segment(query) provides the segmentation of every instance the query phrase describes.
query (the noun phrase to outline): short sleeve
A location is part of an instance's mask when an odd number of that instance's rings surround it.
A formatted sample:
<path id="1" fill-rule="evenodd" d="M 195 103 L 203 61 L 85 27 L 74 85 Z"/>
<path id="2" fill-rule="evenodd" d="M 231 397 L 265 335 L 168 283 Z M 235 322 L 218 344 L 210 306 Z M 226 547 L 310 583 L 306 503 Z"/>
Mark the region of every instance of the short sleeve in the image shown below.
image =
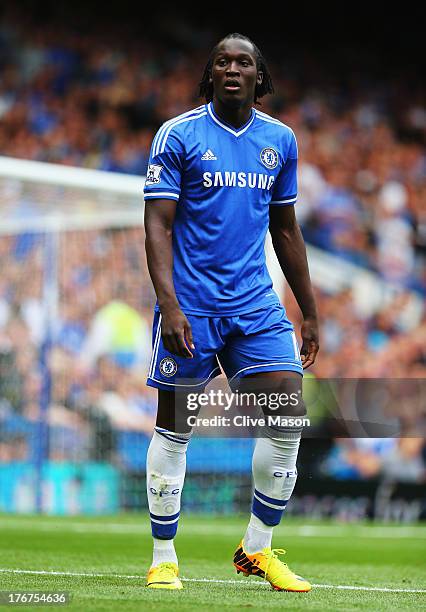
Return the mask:
<path id="1" fill-rule="evenodd" d="M 181 188 L 181 179 L 183 164 L 183 144 L 179 135 L 166 122 L 157 133 L 153 141 L 148 165 L 144 190 L 144 196 L 145 200 L 156 199 L 171 199 L 177 201 L 179 200 Z"/>
<path id="2" fill-rule="evenodd" d="M 270 204 L 274 206 L 278 206 L 295 205 L 297 198 L 297 166 L 298 152 L 296 139 L 294 133 L 290 129 L 290 135 L 289 144 L 287 150 L 287 156 L 275 183 Z"/>

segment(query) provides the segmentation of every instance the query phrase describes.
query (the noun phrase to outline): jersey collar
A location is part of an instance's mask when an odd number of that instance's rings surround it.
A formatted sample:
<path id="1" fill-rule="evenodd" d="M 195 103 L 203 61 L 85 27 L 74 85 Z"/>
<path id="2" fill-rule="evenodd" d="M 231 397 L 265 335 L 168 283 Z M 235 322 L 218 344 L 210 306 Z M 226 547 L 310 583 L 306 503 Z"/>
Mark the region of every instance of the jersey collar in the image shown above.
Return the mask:
<path id="1" fill-rule="evenodd" d="M 212 101 L 207 106 L 208 112 L 212 120 L 216 123 L 222 128 L 237 137 L 241 136 L 242 134 L 246 132 L 253 122 L 255 118 L 255 113 L 253 107 L 252 109 L 251 116 L 247 123 L 242 126 L 239 130 L 237 130 L 229 125 L 220 120 L 214 110 Z"/>

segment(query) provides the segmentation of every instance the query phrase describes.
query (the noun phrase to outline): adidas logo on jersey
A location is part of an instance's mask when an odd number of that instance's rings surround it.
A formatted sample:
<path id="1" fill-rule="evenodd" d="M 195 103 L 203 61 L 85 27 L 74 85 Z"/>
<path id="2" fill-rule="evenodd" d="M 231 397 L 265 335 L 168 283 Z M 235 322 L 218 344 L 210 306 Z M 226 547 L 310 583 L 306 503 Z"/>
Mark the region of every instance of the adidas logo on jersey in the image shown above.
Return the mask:
<path id="1" fill-rule="evenodd" d="M 203 155 L 202 154 L 201 160 L 206 160 L 210 161 L 213 160 L 217 160 L 217 158 L 214 154 L 209 148 Z"/>

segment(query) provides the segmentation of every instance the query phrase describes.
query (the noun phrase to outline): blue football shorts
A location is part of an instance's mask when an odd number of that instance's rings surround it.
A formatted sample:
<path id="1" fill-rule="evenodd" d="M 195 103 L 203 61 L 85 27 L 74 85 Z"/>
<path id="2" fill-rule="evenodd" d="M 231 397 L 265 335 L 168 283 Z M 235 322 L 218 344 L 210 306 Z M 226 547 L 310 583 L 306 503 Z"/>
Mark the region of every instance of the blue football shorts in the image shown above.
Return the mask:
<path id="1" fill-rule="evenodd" d="M 152 354 L 147 381 L 147 385 L 165 390 L 203 389 L 210 380 L 221 373 L 221 366 L 231 385 L 244 376 L 254 373 L 289 370 L 303 374 L 303 370 L 298 346 L 292 323 L 287 319 L 285 310 L 281 303 L 237 316 L 215 317 L 190 314 L 186 315 L 191 325 L 195 347 L 192 359 L 183 358 L 170 353 L 164 349 L 161 334 L 161 313 L 155 311 L 153 325 Z"/>

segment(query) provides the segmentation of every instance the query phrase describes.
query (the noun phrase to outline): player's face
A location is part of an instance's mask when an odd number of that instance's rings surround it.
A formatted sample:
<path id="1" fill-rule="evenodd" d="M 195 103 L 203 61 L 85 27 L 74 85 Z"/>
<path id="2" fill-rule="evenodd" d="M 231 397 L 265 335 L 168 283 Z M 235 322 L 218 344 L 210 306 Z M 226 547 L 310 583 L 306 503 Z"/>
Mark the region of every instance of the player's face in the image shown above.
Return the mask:
<path id="1" fill-rule="evenodd" d="M 213 61 L 211 78 L 215 97 L 225 104 L 232 106 L 239 106 L 245 103 L 253 103 L 256 85 L 262 82 L 263 74 L 257 70 L 256 59 L 253 47 L 251 43 L 247 41 L 239 39 L 228 39 L 221 43 Z"/>

